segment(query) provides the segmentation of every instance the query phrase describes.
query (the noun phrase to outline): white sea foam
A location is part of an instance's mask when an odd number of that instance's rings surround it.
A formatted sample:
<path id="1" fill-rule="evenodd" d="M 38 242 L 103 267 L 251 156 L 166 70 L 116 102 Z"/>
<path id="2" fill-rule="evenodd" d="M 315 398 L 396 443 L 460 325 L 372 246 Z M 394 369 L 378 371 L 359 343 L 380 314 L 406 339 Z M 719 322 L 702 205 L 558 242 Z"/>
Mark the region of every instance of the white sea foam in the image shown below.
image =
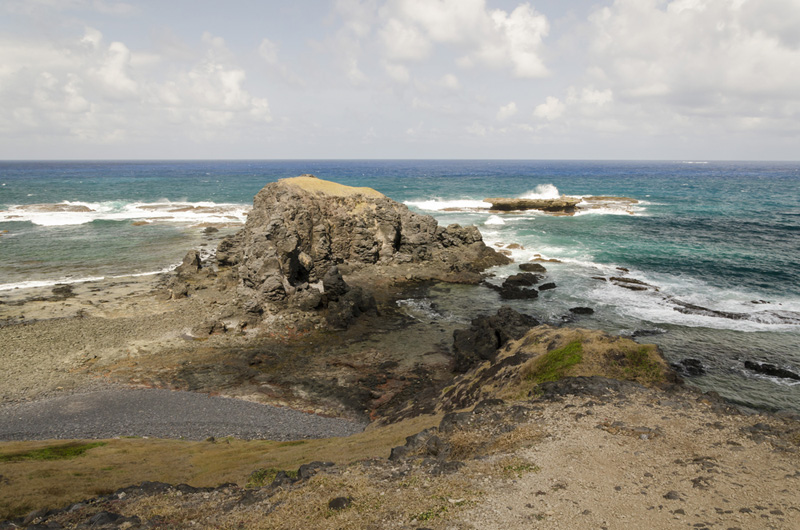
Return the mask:
<path id="1" fill-rule="evenodd" d="M 448 200 L 436 198 L 435 199 L 415 201 L 404 201 L 404 205 L 415 207 L 421 210 L 430 211 L 442 211 L 451 209 L 456 210 L 487 209 L 491 207 L 491 204 L 481 200 L 469 199 L 456 199 Z"/>
<path id="2" fill-rule="evenodd" d="M 215 224 L 244 223 L 251 206 L 241 204 L 205 202 L 174 202 L 166 200 L 152 203 L 114 201 L 96 203 L 64 201 L 60 203 L 42 204 L 13 205 L 4 211 L 0 211 L 0 222 L 27 221 L 40 226 L 60 226 L 85 224 L 98 220 L 158 222 L 173 222 L 193 225 L 206 223 Z"/>
<path id="3" fill-rule="evenodd" d="M 535 189 L 524 194 L 518 197 L 524 199 L 556 199 L 560 197 L 560 194 L 557 188 L 552 184 L 540 184 L 535 187 Z"/>
<path id="4" fill-rule="evenodd" d="M 140 273 L 108 276 L 97 276 L 77 278 L 63 278 L 55 280 L 27 281 L 4 284 L 0 284 L 0 291 L 5 291 L 19 289 L 50 287 L 60 284 L 77 284 L 103 280 L 150 276 L 169 272 L 180 264 L 175 264 L 159 270 Z"/>
<path id="5" fill-rule="evenodd" d="M 491 215 L 484 223 L 486 225 L 504 225 L 506 224 L 504 220 L 499 216 L 495 215 Z"/>

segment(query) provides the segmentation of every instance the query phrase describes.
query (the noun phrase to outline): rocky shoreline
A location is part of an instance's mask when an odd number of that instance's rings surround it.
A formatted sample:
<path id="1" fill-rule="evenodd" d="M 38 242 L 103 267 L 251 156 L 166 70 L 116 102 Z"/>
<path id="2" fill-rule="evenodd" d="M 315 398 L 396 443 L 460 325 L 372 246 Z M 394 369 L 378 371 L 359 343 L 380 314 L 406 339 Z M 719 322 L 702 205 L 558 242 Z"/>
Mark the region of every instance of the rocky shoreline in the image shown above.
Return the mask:
<path id="1" fill-rule="evenodd" d="M 284 407 L 371 425 L 361 436 L 369 437 L 417 418 L 441 418 L 438 429 L 424 431 L 383 458 L 346 466 L 350 460 L 280 472 L 270 479 L 206 489 L 161 484 L 127 488 L 59 510 L 36 510 L 0 525 L 4 528 L 143 528 L 230 525 L 258 528 L 296 528 L 313 519 L 315 526 L 335 528 L 503 528 L 540 525 L 670 528 L 675 524 L 760 528 L 787 527 L 800 520 L 800 508 L 785 492 L 798 478 L 799 418 L 764 414 L 754 419 L 712 397 L 685 388 L 654 346 L 579 328 L 545 326 L 531 316 L 504 307 L 496 315 L 477 315 L 468 322 L 415 316 L 402 305 L 438 289 L 494 289 L 502 299 L 535 299 L 540 291 L 556 288 L 541 263 L 526 263 L 500 286 L 486 281 L 486 269 L 511 262 L 507 256 L 485 245 L 476 227 L 439 227 L 431 217 L 420 215 L 368 188 L 351 188 L 305 175 L 268 185 L 258 194 L 244 229 L 221 240 L 215 252 L 205 257 L 191 251 L 176 270 L 164 275 L 43 288 L 0 294 L 0 356 L 5 368 L 0 377 L 0 412 L 91 390 L 123 388 L 183 390 Z M 21 486 L 1 458 L 15 453 L 0 446 L 0 489 Z M 324 432 L 292 430 L 290 420 L 279 439 L 327 436 Z M 626 288 L 656 289 L 621 276 L 609 279 Z M 747 457 L 758 462 L 764 477 L 752 477 Z M 565 322 L 592 309 L 575 307 Z M 168 504 L 175 520 L 158 519 Z M 689 461 L 679 473 L 668 461 Z M 186 436 L 166 429 L 158 437 Z M 403 491 L 415 500 L 402 508 Z M 68 413 L 48 422 L 71 421 Z M 770 509 L 754 520 L 761 504 Z"/>

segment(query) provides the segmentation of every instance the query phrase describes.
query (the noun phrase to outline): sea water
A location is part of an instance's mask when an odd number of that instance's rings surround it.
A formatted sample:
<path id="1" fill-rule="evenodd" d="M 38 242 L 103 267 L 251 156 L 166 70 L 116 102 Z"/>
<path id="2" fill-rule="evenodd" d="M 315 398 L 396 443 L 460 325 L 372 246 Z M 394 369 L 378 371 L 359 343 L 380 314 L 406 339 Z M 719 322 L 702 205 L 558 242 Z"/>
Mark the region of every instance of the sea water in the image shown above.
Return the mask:
<path id="1" fill-rule="evenodd" d="M 432 291 L 428 299 L 404 301 L 402 306 L 425 317 L 467 321 L 478 313 L 490 313 L 505 303 L 555 325 L 569 319 L 570 307 L 592 307 L 596 313 L 576 320 L 574 324 L 638 337 L 641 342 L 656 342 L 672 363 L 690 357 L 703 363 L 707 374 L 690 378 L 690 383 L 752 407 L 800 410 L 800 380 L 762 376 L 743 367 L 746 360 L 771 363 L 800 374 L 800 163 L 691 161 L 645 162 L 531 161 L 315 161 L 0 162 L 0 291 L 28 286 L 163 271 L 178 263 L 187 250 L 201 244 L 202 231 L 209 225 L 232 231 L 243 225 L 254 195 L 268 182 L 307 173 L 353 186 L 370 186 L 422 213 L 433 215 L 440 222 L 478 225 L 487 244 L 510 249 L 515 264 L 493 270 L 495 284 L 518 271 L 517 264 L 538 257 L 559 261 L 544 263 L 557 289 L 542 292 L 537 300 L 502 301 L 492 289 L 456 286 Z M 500 214 L 487 211 L 486 197 L 551 198 L 561 196 L 626 196 L 640 201 L 632 205 L 610 203 L 601 208 L 581 210 L 574 216 L 554 216 L 532 211 Z M 651 286 L 635 292 L 605 279 L 613 277 L 633 278 Z"/>

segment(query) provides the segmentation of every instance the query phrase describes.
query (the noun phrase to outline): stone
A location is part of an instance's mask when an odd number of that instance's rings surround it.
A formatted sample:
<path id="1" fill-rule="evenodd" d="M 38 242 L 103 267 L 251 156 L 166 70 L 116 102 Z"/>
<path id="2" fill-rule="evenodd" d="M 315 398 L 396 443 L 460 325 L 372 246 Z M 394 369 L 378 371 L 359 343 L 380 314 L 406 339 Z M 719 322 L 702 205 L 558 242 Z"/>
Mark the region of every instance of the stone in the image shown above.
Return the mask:
<path id="1" fill-rule="evenodd" d="M 686 358 L 671 364 L 671 367 L 676 370 L 679 374 L 692 377 L 697 376 L 701 376 L 706 374 L 706 370 L 701 361 L 693 358 Z"/>
<path id="2" fill-rule="evenodd" d="M 484 202 L 492 203 L 491 210 L 507 211 L 526 210 L 534 209 L 547 212 L 570 213 L 574 213 L 576 205 L 581 202 L 580 198 L 562 196 L 555 199 L 531 199 L 509 198 L 485 198 Z"/>
<path id="3" fill-rule="evenodd" d="M 785 379 L 800 381 L 800 374 L 784 368 L 779 367 L 773 364 L 761 362 L 756 362 L 747 360 L 744 363 L 745 368 L 751 371 L 764 375 Z"/>
<path id="4" fill-rule="evenodd" d="M 182 263 L 175 269 L 179 277 L 183 277 L 191 275 L 199 271 L 201 267 L 201 260 L 199 254 L 196 250 L 190 250 L 184 257 Z"/>
<path id="5" fill-rule="evenodd" d="M 353 501 L 352 497 L 337 497 L 330 500 L 327 507 L 331 510 L 341 510 L 346 508 L 352 505 Z"/>
<path id="6" fill-rule="evenodd" d="M 550 283 L 546 283 L 539 286 L 539 290 L 541 291 L 555 289 L 557 285 L 553 282 L 548 282 Z"/>
<path id="7" fill-rule="evenodd" d="M 525 263 L 519 264 L 519 269 L 525 272 L 543 273 L 541 274 L 547 273 L 547 269 L 539 263 L 534 263 L 528 262 L 530 263 Z"/>
<path id="8" fill-rule="evenodd" d="M 570 312 L 577 315 L 591 315 L 595 312 L 592 308 L 588 307 L 574 307 L 569 309 Z"/>
<path id="9" fill-rule="evenodd" d="M 481 361 L 493 358 L 497 350 L 510 340 L 515 340 L 522 337 L 528 330 L 540 323 L 536 318 L 518 312 L 509 307 L 505 306 L 500 309 L 496 315 L 480 317 L 472 320 L 469 328 L 454 331 L 453 338 L 454 371 L 462 373 Z"/>

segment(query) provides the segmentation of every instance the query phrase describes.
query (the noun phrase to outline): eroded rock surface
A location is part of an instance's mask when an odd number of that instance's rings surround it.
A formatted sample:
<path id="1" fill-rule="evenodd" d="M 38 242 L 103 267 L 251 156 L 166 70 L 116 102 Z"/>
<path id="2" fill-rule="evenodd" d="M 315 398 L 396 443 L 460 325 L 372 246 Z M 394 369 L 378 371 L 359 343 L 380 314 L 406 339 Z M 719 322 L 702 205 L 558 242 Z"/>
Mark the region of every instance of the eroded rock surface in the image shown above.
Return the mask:
<path id="1" fill-rule="evenodd" d="M 217 260 L 220 265 L 235 266 L 238 277 L 237 291 L 249 312 L 261 313 L 286 304 L 308 310 L 328 306 L 331 301 L 341 301 L 351 289 L 331 270 L 342 263 L 357 268 L 370 265 L 384 266 L 405 264 L 429 271 L 430 275 L 446 279 L 447 275 L 462 281 L 465 274 L 476 274 L 491 266 L 509 263 L 509 259 L 485 245 L 477 228 L 473 226 L 463 227 L 456 224 L 441 228 L 433 217 L 412 213 L 408 208 L 369 188 L 354 188 L 319 179 L 309 174 L 268 184 L 258 193 L 244 229 L 223 241 L 218 247 Z M 344 303 L 357 306 L 369 305 L 360 293 Z"/>

